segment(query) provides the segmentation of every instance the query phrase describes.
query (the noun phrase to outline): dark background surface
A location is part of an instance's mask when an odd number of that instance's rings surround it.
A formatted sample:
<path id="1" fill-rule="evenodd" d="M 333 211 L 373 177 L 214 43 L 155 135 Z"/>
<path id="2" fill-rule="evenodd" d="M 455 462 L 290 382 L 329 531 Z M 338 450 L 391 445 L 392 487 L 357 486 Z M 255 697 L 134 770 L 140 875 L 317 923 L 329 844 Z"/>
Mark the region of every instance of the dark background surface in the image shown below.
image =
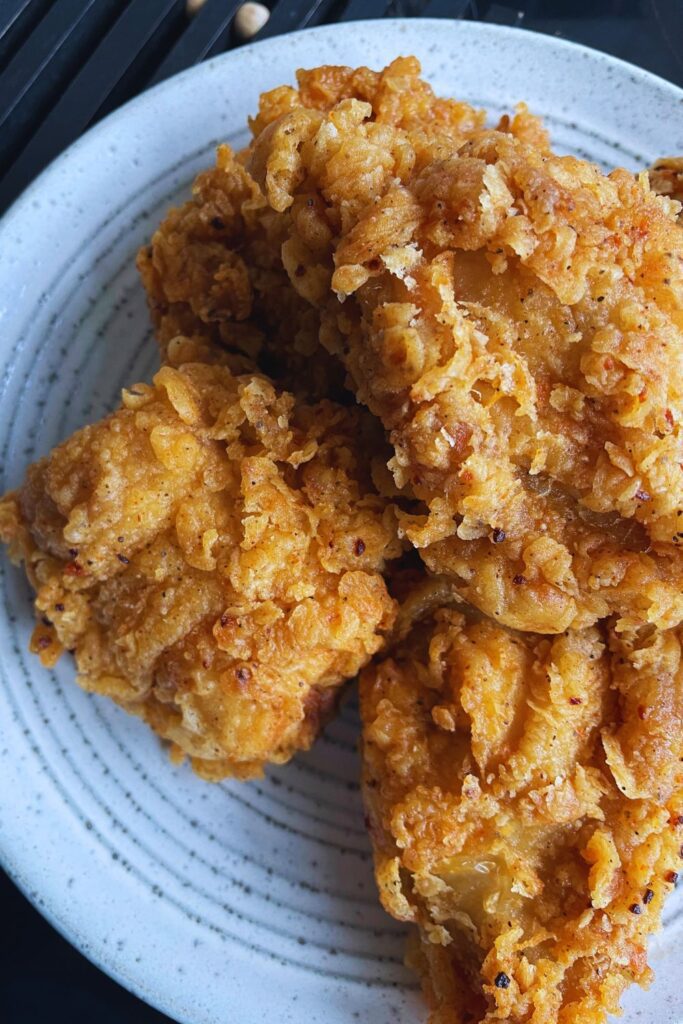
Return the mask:
<path id="1" fill-rule="evenodd" d="M 590 45 L 649 69 L 683 86 L 683 0 L 524 0 L 502 3 L 437 0 L 388 3 L 352 0 L 316 4 L 318 0 L 280 0 L 276 8 L 279 25 L 285 27 L 333 21 L 369 10 L 397 15 L 451 16 L 455 10 L 488 21 L 524 26 Z M 4 875 L 0 874 L 0 1024 L 161 1024 L 170 1020 L 136 999 L 93 966 L 53 930 Z M 24 99 L 14 104 L 0 89 L 0 132 L 3 122 L 16 130 L 5 133 L 5 151 L 0 150 L 0 211 L 31 179 L 46 161 L 39 156 L 26 160 L 26 143 L 42 131 L 49 110 L 40 107 L 41 80 L 39 75 Z M 158 71 L 165 47 L 170 51 L 183 37 L 187 24 L 180 9 L 171 30 L 170 24 L 148 43 L 146 53 L 116 85 L 98 111 L 82 114 L 83 128 L 145 87 Z M 0 16 L 4 3 L 19 10 L 11 52 L 0 43 L 0 85 L 11 55 L 21 54 L 44 17 L 59 6 L 59 0 L 0 0 Z M 190 63 L 236 44 L 228 26 L 215 34 L 212 43 L 179 55 L 178 62 Z M 74 102 L 79 102 L 77 77 L 97 39 L 85 40 L 69 54 L 71 68 L 52 68 L 76 82 Z M 74 120 L 66 118 L 57 121 L 43 150 L 50 158 L 73 139 Z M 113 6 L 108 0 L 95 0 L 94 6 L 106 21 Z M 204 18 L 206 22 L 219 3 L 229 11 L 229 0 L 208 0 Z M 148 6 L 164 6 L 161 0 L 144 0 Z M 8 174 L 14 170 L 11 188 L 7 187 Z"/>

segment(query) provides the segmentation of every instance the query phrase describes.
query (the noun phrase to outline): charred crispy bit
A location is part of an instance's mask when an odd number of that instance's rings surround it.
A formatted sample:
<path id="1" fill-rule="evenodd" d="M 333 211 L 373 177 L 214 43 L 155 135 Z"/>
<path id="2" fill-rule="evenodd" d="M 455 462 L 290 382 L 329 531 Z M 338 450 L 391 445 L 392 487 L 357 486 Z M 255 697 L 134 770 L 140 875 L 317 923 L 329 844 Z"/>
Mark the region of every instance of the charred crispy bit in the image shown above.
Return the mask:
<path id="1" fill-rule="evenodd" d="M 424 503 L 424 512 L 403 511 L 402 528 L 432 572 L 450 575 L 468 601 L 511 627 L 549 633 L 587 626 L 615 614 L 622 629 L 647 624 L 669 629 L 683 620 L 683 371 L 683 235 L 676 221 L 678 203 L 651 192 L 646 175 L 617 170 L 608 175 L 583 160 L 553 155 L 540 123 L 523 108 L 488 131 L 479 111 L 437 98 L 418 77 L 418 64 L 406 58 L 379 73 L 336 68 L 299 73 L 299 89 L 279 89 L 262 97 L 247 165 L 280 222 L 283 263 L 293 288 L 319 311 L 321 342 L 344 363 L 357 396 L 381 419 L 395 449 L 390 466 L 398 491 Z"/>
<path id="2" fill-rule="evenodd" d="M 663 902 L 670 889 L 682 838 L 677 824 L 683 805 L 683 673 L 680 630 L 619 632 L 595 626 L 553 637 L 511 632 L 474 613 L 441 608 L 413 628 L 392 655 L 361 674 L 364 792 L 381 901 L 392 916 L 416 925 L 408 960 L 420 974 L 435 1024 L 508 1021 L 515 1024 L 600 1024 L 617 1009 L 621 993 L 631 982 L 649 982 L 645 939 L 659 924 Z"/>
<path id="3" fill-rule="evenodd" d="M 333 707 L 335 691 L 376 653 L 394 619 L 394 606 L 381 576 L 386 560 L 399 552 L 394 513 L 373 490 L 364 451 L 373 447 L 365 415 L 325 402 L 308 407 L 257 374 L 233 376 L 226 366 L 190 363 L 162 367 L 151 386 L 141 384 L 123 394 L 122 407 L 102 422 L 83 428 L 29 470 L 24 485 L 0 502 L 0 535 L 35 587 L 37 624 L 32 647 L 49 666 L 65 648 L 75 652 L 79 682 L 143 718 L 206 778 L 259 775 L 266 761 L 281 762 L 311 743 Z M 177 339 L 169 348 L 169 358 L 197 350 L 192 342 Z"/>
<path id="4" fill-rule="evenodd" d="M 657 193 L 683 203 L 683 157 L 664 157 L 655 162 L 648 172 L 651 188 Z M 679 220 L 682 214 L 679 210 Z"/>

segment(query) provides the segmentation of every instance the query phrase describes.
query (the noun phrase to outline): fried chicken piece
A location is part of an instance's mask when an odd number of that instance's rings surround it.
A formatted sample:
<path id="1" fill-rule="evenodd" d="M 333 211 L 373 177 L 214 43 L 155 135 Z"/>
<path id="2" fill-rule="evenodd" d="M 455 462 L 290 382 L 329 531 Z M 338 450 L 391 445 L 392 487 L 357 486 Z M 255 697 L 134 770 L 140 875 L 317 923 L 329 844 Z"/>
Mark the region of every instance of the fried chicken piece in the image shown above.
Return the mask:
<path id="1" fill-rule="evenodd" d="M 350 399 L 343 386 L 343 368 L 318 344 L 319 318 L 315 309 L 293 289 L 280 260 L 282 226 L 265 201 L 260 190 L 228 145 L 218 147 L 215 167 L 199 174 L 193 185 L 191 201 L 170 210 L 148 244 L 140 250 L 137 261 L 163 359 L 169 343 L 179 335 L 201 341 L 207 352 L 213 352 L 213 358 L 232 360 L 242 355 L 258 363 L 260 368 L 279 383 L 308 398 Z"/>
<path id="2" fill-rule="evenodd" d="M 123 393 L 122 407 L 100 423 L 83 428 L 29 470 L 23 486 L 0 502 L 0 533 L 14 559 L 23 562 L 35 592 L 36 627 L 31 648 L 50 666 L 65 648 L 75 653 L 79 681 L 84 688 L 107 696 L 143 719 L 205 778 L 258 776 L 266 762 L 284 763 L 296 750 L 309 748 L 334 703 L 341 683 L 355 674 L 381 646 L 395 611 L 381 575 L 386 560 L 399 552 L 394 513 L 373 490 L 363 449 L 374 447 L 368 416 L 325 402 L 307 407 L 256 374 L 234 377 L 225 366 L 191 363 L 162 367 L 151 386 L 141 384 Z M 178 338 L 167 351 L 170 361 L 195 351 L 192 342 Z"/>
<path id="3" fill-rule="evenodd" d="M 523 109 L 491 131 L 472 115 L 462 131 L 425 146 L 439 100 L 422 110 L 415 78 L 394 78 L 388 108 L 350 86 L 326 92 L 312 109 L 309 80 L 329 73 L 321 69 L 300 76 L 300 91 L 286 90 L 286 104 L 265 97 L 248 166 L 285 227 L 282 260 L 294 288 L 320 311 L 322 343 L 344 363 L 357 396 L 382 420 L 395 450 L 390 466 L 398 491 L 425 504 L 422 512 L 404 511 L 401 526 L 432 572 L 450 574 L 468 601 L 510 627 L 548 633 L 583 627 L 616 613 L 622 629 L 648 622 L 667 629 L 683 620 L 683 236 L 675 220 L 679 205 L 650 191 L 646 176 L 616 170 L 607 176 L 583 160 L 552 155 L 540 124 Z M 350 84 L 366 72 L 333 72 Z"/>
<path id="4" fill-rule="evenodd" d="M 650 186 L 654 192 L 671 198 L 683 204 L 683 157 L 662 157 L 648 171 Z M 682 214 L 679 210 L 679 221 Z"/>
<path id="5" fill-rule="evenodd" d="M 416 925 L 408 960 L 421 976 L 433 1024 L 509 1021 L 518 1024 L 598 1024 L 617 1009 L 621 993 L 632 981 L 647 985 L 652 975 L 646 960 L 646 936 L 658 928 L 663 901 L 675 882 L 683 853 L 683 698 L 682 631 L 638 631 L 625 635 L 595 626 L 553 637 L 511 632 L 475 613 L 439 608 L 412 630 L 391 656 L 361 674 L 364 793 L 381 902 L 392 916 Z M 422 593 L 416 602 L 423 610 L 430 597 Z M 444 599 L 438 584 L 434 599 Z"/>
<path id="6" fill-rule="evenodd" d="M 318 345 L 319 318 L 309 302 L 292 287 L 280 257 L 287 227 L 273 211 L 244 165 L 247 153 L 235 155 L 226 145 L 218 147 L 216 166 L 196 177 L 191 201 L 169 212 L 148 245 L 139 250 L 138 263 L 163 356 L 167 342 L 179 334 L 196 336 L 229 352 L 243 352 L 256 359 L 263 370 L 300 394 L 343 399 L 343 368 Z M 419 64 L 412 59 L 396 61 L 380 75 L 365 68 L 326 67 L 299 74 L 300 91 L 284 87 L 263 95 L 258 116 L 251 123 L 257 133 L 282 114 L 303 103 L 313 112 L 345 97 L 360 96 L 373 103 L 380 119 L 410 121 L 413 141 L 423 163 L 463 140 L 474 129 L 483 125 L 484 115 L 466 104 L 439 100 L 418 76 Z M 300 215 L 318 235 L 318 245 L 326 249 L 331 238 L 327 227 L 320 232 L 322 206 L 317 211 L 304 206 Z M 396 94 L 409 89 L 413 104 L 408 119 L 404 101 L 399 109 L 393 100 Z M 307 268 L 304 264 L 292 267 L 293 274 L 303 275 Z M 376 153 L 381 152 L 382 138 L 376 137 Z"/>

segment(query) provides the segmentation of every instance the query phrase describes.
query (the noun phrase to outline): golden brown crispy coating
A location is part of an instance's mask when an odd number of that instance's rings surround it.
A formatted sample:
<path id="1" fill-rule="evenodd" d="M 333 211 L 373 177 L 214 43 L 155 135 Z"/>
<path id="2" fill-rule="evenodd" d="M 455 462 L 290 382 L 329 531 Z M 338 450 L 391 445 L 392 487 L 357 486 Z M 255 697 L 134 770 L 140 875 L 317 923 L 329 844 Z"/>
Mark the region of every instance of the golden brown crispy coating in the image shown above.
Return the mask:
<path id="1" fill-rule="evenodd" d="M 492 131 L 483 130 L 480 116 L 458 104 L 457 130 L 441 131 L 444 108 L 412 75 L 394 76 L 388 106 L 348 84 L 371 73 L 331 70 L 345 87 L 328 90 L 312 105 L 310 82 L 328 74 L 321 69 L 300 76 L 301 92 L 277 90 L 263 98 L 248 166 L 287 230 L 281 256 L 294 288 L 320 311 L 322 343 L 345 363 L 357 396 L 381 419 L 395 448 L 391 468 L 400 491 L 425 503 L 425 514 L 403 514 L 403 529 L 433 572 L 450 574 L 470 602 L 509 626 L 549 633 L 585 626 L 616 612 L 623 628 L 645 622 L 671 628 L 683 619 L 683 362 L 683 235 L 676 222 L 677 204 L 650 191 L 646 177 L 618 170 L 607 176 L 583 160 L 552 155 L 540 124 L 523 109 Z"/>
<path id="2" fill-rule="evenodd" d="M 648 171 L 651 188 L 657 193 L 671 198 L 683 204 L 683 157 L 662 157 Z M 681 212 L 679 212 L 679 221 L 681 218 Z"/>
<path id="3" fill-rule="evenodd" d="M 340 683 L 356 673 L 380 647 L 395 611 L 381 575 L 386 560 L 399 552 L 393 512 L 373 491 L 363 450 L 373 446 L 364 415 L 325 402 L 307 407 L 256 374 L 234 377 L 225 366 L 189 363 L 161 368 L 151 386 L 141 384 L 124 393 L 122 407 L 102 422 L 83 428 L 29 470 L 25 484 L 0 502 L 0 534 L 16 560 L 21 560 L 36 591 L 37 625 L 31 646 L 49 666 L 65 648 L 75 652 L 79 681 L 86 689 L 106 695 L 144 719 L 206 778 L 260 775 L 265 761 L 284 762 L 298 749 L 309 747 L 333 706 Z M 190 355 L 193 344 L 178 338 L 169 348 L 168 359 Z"/>
<path id="4" fill-rule="evenodd" d="M 191 201 L 169 211 L 148 245 L 140 250 L 137 261 L 163 359 L 169 342 L 179 335 L 190 336 L 232 366 L 241 356 L 253 360 L 267 374 L 300 395 L 315 398 L 350 398 L 343 390 L 343 367 L 318 344 L 319 318 L 315 309 L 293 289 L 279 259 L 283 239 L 281 222 L 269 208 L 260 191 L 229 146 L 218 146 L 215 167 L 198 175 L 193 185 Z"/>
<path id="5" fill-rule="evenodd" d="M 342 397 L 344 370 L 318 343 L 319 319 L 309 302 L 292 287 L 282 264 L 281 250 L 286 238 L 286 225 L 272 210 L 244 165 L 247 154 L 234 155 L 227 145 L 218 147 L 216 167 L 199 175 L 193 185 L 193 198 L 181 208 L 171 209 L 150 242 L 138 254 L 138 264 L 163 355 L 167 342 L 179 334 L 196 336 L 229 352 L 245 353 L 257 360 L 264 371 L 298 392 L 320 397 Z M 251 122 L 253 131 L 260 132 L 279 116 L 302 104 L 314 111 L 348 96 L 363 96 L 387 119 L 399 117 L 404 124 L 410 123 L 413 145 L 424 163 L 459 143 L 476 127 L 483 125 L 484 115 L 465 104 L 437 99 L 418 75 L 419 65 L 413 59 L 397 60 L 380 75 L 365 68 L 325 67 L 299 74 L 300 90 L 283 87 L 263 95 L 259 115 Z M 321 225 L 321 211 L 304 204 L 298 216 L 309 225 L 308 238 L 319 231 L 317 243 L 322 250 L 329 246 L 330 231 Z M 404 96 L 398 106 L 394 97 L 409 90 L 413 102 L 408 114 Z M 379 158 L 384 140 L 377 134 L 373 156 Z M 291 270 L 300 275 L 307 271 L 303 264 Z"/>
<path id="6" fill-rule="evenodd" d="M 417 925 L 409 959 L 420 974 L 431 1011 L 430 1024 L 507 1021 L 540 1024 L 602 1024 L 607 1012 L 616 1012 L 621 993 L 630 982 L 649 983 L 645 937 L 658 927 L 663 900 L 674 884 L 683 851 L 683 673 L 680 631 L 621 634 L 595 627 L 554 637 L 515 633 L 477 615 L 440 608 L 414 629 L 389 659 L 365 669 L 361 677 L 364 791 L 381 900 L 389 914 Z"/>

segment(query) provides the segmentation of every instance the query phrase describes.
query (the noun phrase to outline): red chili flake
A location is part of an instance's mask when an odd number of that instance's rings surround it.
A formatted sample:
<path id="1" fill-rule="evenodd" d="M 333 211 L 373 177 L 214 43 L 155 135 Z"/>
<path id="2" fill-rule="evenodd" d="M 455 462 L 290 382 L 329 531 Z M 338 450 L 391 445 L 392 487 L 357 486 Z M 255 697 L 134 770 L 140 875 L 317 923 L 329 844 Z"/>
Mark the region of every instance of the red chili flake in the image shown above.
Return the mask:
<path id="1" fill-rule="evenodd" d="M 664 417 L 669 426 L 669 427 L 673 428 L 674 424 L 674 418 L 672 413 L 670 409 L 667 409 L 664 414 Z"/>
<path id="2" fill-rule="evenodd" d="M 459 475 L 460 480 L 465 484 L 470 484 L 473 480 L 473 473 L 469 470 L 463 470 Z"/>
<path id="3" fill-rule="evenodd" d="M 506 534 L 502 529 L 498 528 L 494 528 L 492 532 L 492 541 L 497 544 L 502 543 L 506 538 Z"/>
<path id="4" fill-rule="evenodd" d="M 576 696 L 572 696 L 571 698 L 570 696 L 569 703 L 572 705 L 580 705 L 582 702 L 581 698 Z"/>
<path id="5" fill-rule="evenodd" d="M 510 986 L 510 979 L 508 975 L 504 972 L 499 972 L 496 976 L 494 980 L 494 984 L 497 988 L 506 989 Z"/>
<path id="6" fill-rule="evenodd" d="M 651 500 L 651 495 L 646 491 L 642 489 L 636 491 L 635 496 L 637 500 L 642 502 L 646 502 Z"/>
<path id="7" fill-rule="evenodd" d="M 518 585 L 522 585 L 527 582 L 527 578 L 520 574 L 516 574 L 512 580 L 513 584 Z"/>
<path id="8" fill-rule="evenodd" d="M 673 885 L 676 885 L 678 880 L 679 876 L 678 872 L 671 870 L 666 873 L 665 877 L 665 881 Z"/>
<path id="9" fill-rule="evenodd" d="M 639 394 L 638 397 L 640 402 L 644 402 L 647 395 L 647 388 L 643 388 Z"/>
<path id="10" fill-rule="evenodd" d="M 36 642 L 37 646 L 40 650 L 44 650 L 50 646 L 52 642 L 50 637 L 46 635 L 42 635 L 38 637 Z"/>
<path id="11" fill-rule="evenodd" d="M 638 904 L 633 903 L 629 908 L 630 912 L 636 915 L 640 915 L 642 913 L 642 909 L 639 904 Z"/>
<path id="12" fill-rule="evenodd" d="M 235 673 L 237 679 L 239 683 L 244 683 L 248 682 L 251 677 L 251 672 L 248 667 L 242 666 L 237 669 Z"/>
<path id="13" fill-rule="evenodd" d="M 119 554 L 118 552 L 117 557 L 120 562 L 125 565 L 129 564 L 129 560 L 130 561 L 127 557 L 120 553 Z"/>
<path id="14" fill-rule="evenodd" d="M 672 826 L 676 827 L 679 826 L 683 826 L 683 813 L 672 818 L 671 822 Z"/>
<path id="15" fill-rule="evenodd" d="M 64 575 L 78 577 L 83 575 L 85 571 L 83 567 L 78 563 L 74 561 L 67 564 L 64 569 Z"/>
<path id="16" fill-rule="evenodd" d="M 614 367 L 614 360 L 610 357 L 606 357 L 603 362 L 604 369 L 611 371 Z"/>
<path id="17" fill-rule="evenodd" d="M 643 896 L 643 903 L 646 905 L 650 903 L 654 897 L 654 892 L 651 888 L 647 888 Z"/>
<path id="18" fill-rule="evenodd" d="M 365 552 L 366 548 L 364 541 L 359 538 L 355 541 L 354 548 L 354 554 L 357 556 L 361 556 Z"/>
<path id="19" fill-rule="evenodd" d="M 639 719 L 644 720 L 647 716 L 647 708 L 642 705 L 638 705 L 637 711 Z"/>

